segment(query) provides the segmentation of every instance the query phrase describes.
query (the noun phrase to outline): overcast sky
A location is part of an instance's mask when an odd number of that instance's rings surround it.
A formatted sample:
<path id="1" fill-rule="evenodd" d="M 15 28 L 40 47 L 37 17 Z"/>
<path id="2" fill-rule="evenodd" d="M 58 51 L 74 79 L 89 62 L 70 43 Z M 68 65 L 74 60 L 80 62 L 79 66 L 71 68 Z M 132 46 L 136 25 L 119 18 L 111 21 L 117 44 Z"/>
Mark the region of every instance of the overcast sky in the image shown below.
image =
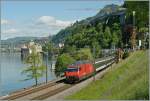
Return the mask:
<path id="1" fill-rule="evenodd" d="M 57 34 L 57 32 L 61 30 L 75 22 L 77 20 L 81 20 L 95 15 L 102 8 L 106 5 L 111 4 L 115 4 L 119 5 L 123 4 L 123 0 L 111 0 L 105 1 L 97 0 L 89 1 L 91 0 L 79 1 L 80 0 L 74 1 L 70 1 L 66 0 L 60 1 L 41 1 L 30 1 L 26 0 L 22 1 L 14 0 L 15 1 L 8 0 L 10 1 L 5 0 L 7 1 L 2 1 L 1 8 L 1 38 L 2 40 L 15 37 L 28 36 L 41 37 L 45 37 L 45 36 Z"/>

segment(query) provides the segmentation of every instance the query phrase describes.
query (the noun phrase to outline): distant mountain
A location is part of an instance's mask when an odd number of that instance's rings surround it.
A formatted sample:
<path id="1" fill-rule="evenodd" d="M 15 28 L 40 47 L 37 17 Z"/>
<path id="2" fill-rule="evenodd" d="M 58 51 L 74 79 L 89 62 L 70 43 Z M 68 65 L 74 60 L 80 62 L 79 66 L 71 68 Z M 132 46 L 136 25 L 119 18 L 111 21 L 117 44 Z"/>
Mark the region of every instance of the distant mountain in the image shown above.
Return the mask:
<path id="1" fill-rule="evenodd" d="M 31 41 L 32 40 L 38 42 L 44 41 L 48 39 L 48 37 L 17 37 L 13 38 L 10 38 L 6 40 L 1 40 L 1 42 L 2 46 L 11 45 L 13 44 L 13 46 L 17 46 L 18 45 L 27 43 Z"/>
<path id="2" fill-rule="evenodd" d="M 14 37 L 16 38 L 11 38 L 4 40 L 0 41 L 3 43 L 1 44 L 5 43 L 9 44 L 10 43 L 14 43 L 12 44 L 19 43 L 23 43 L 27 42 L 31 40 L 37 39 L 37 37 Z"/>
<path id="3" fill-rule="evenodd" d="M 5 40 L 1 40 L 7 42 L 11 42 L 24 41 L 33 40 L 37 38 L 38 37 L 17 37 L 13 38 L 10 38 Z"/>
<path id="4" fill-rule="evenodd" d="M 76 21 L 73 25 L 61 30 L 59 33 L 52 37 L 54 38 L 52 39 L 54 43 L 57 43 L 64 42 L 65 38 L 70 35 L 74 32 L 75 32 L 76 27 L 79 27 L 81 25 L 92 25 L 99 22 L 106 23 L 106 21 L 108 22 L 109 17 L 115 16 L 121 14 L 121 13 L 125 13 L 125 9 L 117 5 L 111 4 L 112 5 L 108 5 L 106 6 L 98 12 L 95 16 L 87 18 L 81 21 Z"/>

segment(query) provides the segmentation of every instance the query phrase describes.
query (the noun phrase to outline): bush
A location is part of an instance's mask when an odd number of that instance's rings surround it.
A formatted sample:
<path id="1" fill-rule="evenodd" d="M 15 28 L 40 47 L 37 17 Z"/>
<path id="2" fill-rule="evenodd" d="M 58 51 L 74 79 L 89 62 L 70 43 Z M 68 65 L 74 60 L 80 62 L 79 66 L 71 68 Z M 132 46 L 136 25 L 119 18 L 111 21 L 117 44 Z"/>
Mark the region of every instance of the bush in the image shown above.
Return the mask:
<path id="1" fill-rule="evenodd" d="M 57 58 L 57 59 L 55 67 L 55 72 L 56 76 L 60 76 L 60 74 L 62 74 L 70 63 L 71 65 L 75 60 L 68 54 L 63 54 L 61 55 Z"/>
<path id="2" fill-rule="evenodd" d="M 129 53 L 130 52 L 126 51 L 123 53 L 123 57 L 122 58 L 124 59 L 128 57 L 129 57 Z"/>

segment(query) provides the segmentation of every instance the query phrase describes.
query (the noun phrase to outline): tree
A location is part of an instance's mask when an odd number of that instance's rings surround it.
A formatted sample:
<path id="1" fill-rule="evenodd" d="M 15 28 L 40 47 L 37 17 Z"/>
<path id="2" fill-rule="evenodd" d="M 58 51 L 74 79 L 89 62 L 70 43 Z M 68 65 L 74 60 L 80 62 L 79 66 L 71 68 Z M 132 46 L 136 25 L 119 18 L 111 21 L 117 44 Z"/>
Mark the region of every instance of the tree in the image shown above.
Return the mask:
<path id="1" fill-rule="evenodd" d="M 133 14 L 133 10 L 134 11 L 136 12 L 135 16 L 136 20 L 135 18 L 135 23 L 138 28 L 145 27 L 145 25 L 148 25 L 149 21 L 149 1 L 136 1 L 138 2 L 132 1 L 125 1 L 123 6 L 126 8 L 127 8 L 126 15 L 127 19 L 127 23 L 128 23 L 132 24 L 133 22 L 133 16 L 132 18 Z"/>
<path id="2" fill-rule="evenodd" d="M 105 29 L 105 30 L 102 36 L 102 44 L 104 48 L 109 48 L 110 43 L 111 39 L 111 35 L 110 28 L 107 26 Z"/>
<path id="3" fill-rule="evenodd" d="M 37 52 L 36 51 L 35 46 L 32 46 L 31 48 L 32 52 L 33 53 L 29 54 L 25 62 L 25 63 L 29 65 L 29 67 L 25 68 L 22 72 L 22 74 L 26 74 L 27 75 L 27 79 L 24 80 L 27 80 L 34 79 L 35 81 L 35 85 L 39 84 L 38 83 L 38 78 L 42 77 L 44 73 L 45 69 L 45 67 L 42 62 L 41 54 Z"/>
<path id="4" fill-rule="evenodd" d="M 118 44 L 119 40 L 119 39 L 116 32 L 113 32 L 111 40 L 111 45 L 115 46 L 114 47 Z"/>
<path id="5" fill-rule="evenodd" d="M 47 42 L 49 43 L 45 43 L 45 44 L 42 48 L 42 49 L 44 52 L 48 52 L 51 59 L 53 52 L 54 48 L 52 42 Z"/>
<path id="6" fill-rule="evenodd" d="M 122 36 L 121 29 L 119 23 L 114 23 L 112 27 L 112 31 L 113 33 L 112 34 L 111 45 L 114 45 L 119 47 L 123 47 L 122 44 L 123 40 L 122 42 Z"/>
<path id="7" fill-rule="evenodd" d="M 97 32 L 103 32 L 103 24 L 102 23 L 98 23 L 96 27 Z"/>
<path id="8" fill-rule="evenodd" d="M 63 54 L 61 54 L 57 59 L 55 67 L 55 72 L 56 76 L 60 76 L 60 74 L 64 72 L 68 65 L 73 63 L 75 61 L 69 54 L 65 53 Z"/>
<path id="9" fill-rule="evenodd" d="M 91 51 L 89 48 L 83 48 L 79 50 L 74 54 L 73 58 L 74 56 L 74 59 L 78 61 L 79 60 L 92 60 L 93 59 Z"/>
<path id="10" fill-rule="evenodd" d="M 147 34 L 149 31 L 150 30 L 146 27 L 141 27 L 139 30 L 139 32 L 137 36 L 138 38 L 137 39 L 142 41 L 142 47 L 145 48 L 145 44 L 147 48 L 148 42 L 148 36 L 147 35 L 149 34 Z"/>
<path id="11" fill-rule="evenodd" d="M 99 58 L 99 57 L 101 54 L 101 49 L 100 45 L 98 41 L 95 40 L 97 39 L 93 40 L 92 45 L 92 49 L 91 47 L 92 51 L 94 47 L 95 49 L 95 53 L 91 52 L 93 53 L 93 56 L 95 54 L 95 58 Z"/>
<path id="12" fill-rule="evenodd" d="M 76 46 L 75 45 L 71 46 L 69 45 L 65 45 L 61 53 L 68 53 L 72 55 L 73 54 L 76 52 Z"/>

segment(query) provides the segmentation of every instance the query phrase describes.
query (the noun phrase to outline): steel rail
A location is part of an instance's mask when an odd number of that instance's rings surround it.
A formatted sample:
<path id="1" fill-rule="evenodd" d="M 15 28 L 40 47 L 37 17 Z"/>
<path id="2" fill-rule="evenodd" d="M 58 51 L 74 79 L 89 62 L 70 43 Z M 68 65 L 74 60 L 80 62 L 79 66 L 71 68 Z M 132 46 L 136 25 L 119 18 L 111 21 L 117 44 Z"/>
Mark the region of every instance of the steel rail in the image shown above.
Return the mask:
<path id="1" fill-rule="evenodd" d="M 39 85 L 40 86 L 30 88 L 25 90 L 10 94 L 10 95 L 3 98 L 1 99 L 4 100 L 12 100 L 25 96 L 35 92 L 37 92 L 43 89 L 45 89 L 49 87 L 55 86 L 57 84 L 62 80 L 64 80 L 64 78 L 60 78 L 60 79 L 48 82 L 47 84 Z"/>

